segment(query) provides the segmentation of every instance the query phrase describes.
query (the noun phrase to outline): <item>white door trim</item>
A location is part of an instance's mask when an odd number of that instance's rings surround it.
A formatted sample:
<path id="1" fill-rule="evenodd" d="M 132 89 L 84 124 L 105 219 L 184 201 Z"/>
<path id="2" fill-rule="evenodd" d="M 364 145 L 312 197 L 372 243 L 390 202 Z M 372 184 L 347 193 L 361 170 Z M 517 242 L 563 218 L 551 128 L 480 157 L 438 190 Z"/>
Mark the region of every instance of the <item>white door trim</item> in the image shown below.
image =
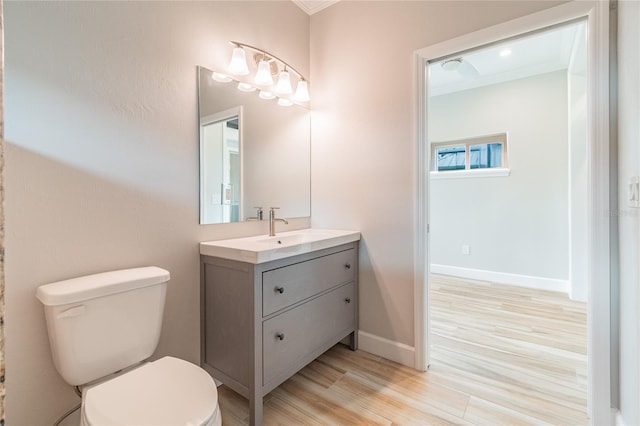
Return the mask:
<path id="1" fill-rule="evenodd" d="M 429 219 L 429 145 L 426 119 L 428 106 L 428 88 L 425 83 L 428 61 L 522 34 L 584 17 L 588 18 L 589 79 L 588 94 L 589 128 L 588 155 L 588 254 L 590 267 L 588 274 L 588 408 L 591 424 L 613 424 L 614 414 L 611 408 L 610 345 L 610 306 L 609 203 L 609 5 L 607 1 L 574 1 L 424 48 L 415 52 L 416 104 L 416 166 L 415 185 L 416 191 L 414 265 L 414 298 L 415 368 L 422 371 L 426 370 L 429 364 L 429 285 L 428 281 L 429 249 L 428 227 Z"/>

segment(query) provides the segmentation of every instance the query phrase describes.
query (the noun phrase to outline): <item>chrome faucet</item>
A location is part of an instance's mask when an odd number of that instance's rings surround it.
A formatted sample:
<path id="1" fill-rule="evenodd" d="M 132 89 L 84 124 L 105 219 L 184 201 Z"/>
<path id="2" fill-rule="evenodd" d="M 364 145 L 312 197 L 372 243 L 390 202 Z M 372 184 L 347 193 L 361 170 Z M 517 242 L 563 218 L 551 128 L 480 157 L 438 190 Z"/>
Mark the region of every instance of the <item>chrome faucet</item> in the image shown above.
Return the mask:
<path id="1" fill-rule="evenodd" d="M 249 217 L 248 216 L 247 221 L 262 221 L 263 219 L 263 208 L 261 207 L 255 207 L 253 208 L 257 209 L 255 217 Z"/>
<path id="2" fill-rule="evenodd" d="M 270 207 L 269 214 L 269 236 L 275 236 L 275 222 L 283 222 L 284 224 L 288 224 L 288 220 L 280 218 L 275 218 L 275 210 L 280 208 L 278 207 Z"/>

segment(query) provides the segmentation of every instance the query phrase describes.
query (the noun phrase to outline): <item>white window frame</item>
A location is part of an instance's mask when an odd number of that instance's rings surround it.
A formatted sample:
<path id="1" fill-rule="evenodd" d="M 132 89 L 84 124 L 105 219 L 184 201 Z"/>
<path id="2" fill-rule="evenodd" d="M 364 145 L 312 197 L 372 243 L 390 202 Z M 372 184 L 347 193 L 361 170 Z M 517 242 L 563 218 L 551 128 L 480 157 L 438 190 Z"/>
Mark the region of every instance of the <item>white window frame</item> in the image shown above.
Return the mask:
<path id="1" fill-rule="evenodd" d="M 455 140 L 436 142 L 431 142 L 431 161 L 432 169 L 430 173 L 432 179 L 442 179 L 459 178 L 509 176 L 510 172 L 508 157 L 508 132 L 472 137 Z M 488 144 L 491 143 L 502 143 L 502 167 L 470 169 L 470 154 L 471 146 L 476 145 Z M 437 152 L 438 148 L 456 147 L 459 146 L 465 146 L 465 170 L 454 170 L 438 171 Z"/>

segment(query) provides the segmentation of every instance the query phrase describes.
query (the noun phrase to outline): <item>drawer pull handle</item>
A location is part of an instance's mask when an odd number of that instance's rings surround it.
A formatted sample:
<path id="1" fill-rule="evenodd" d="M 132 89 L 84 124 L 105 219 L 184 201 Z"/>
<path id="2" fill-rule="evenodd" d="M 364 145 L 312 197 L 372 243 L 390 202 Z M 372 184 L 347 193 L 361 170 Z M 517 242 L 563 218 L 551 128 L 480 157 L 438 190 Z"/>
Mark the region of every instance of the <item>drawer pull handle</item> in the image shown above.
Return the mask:
<path id="1" fill-rule="evenodd" d="M 351 267 L 350 263 L 346 263 L 345 265 L 345 269 L 351 269 Z"/>
<path id="2" fill-rule="evenodd" d="M 275 287 L 274 291 L 277 293 L 282 294 L 284 293 L 284 287 L 278 287 L 280 286 L 276 287 Z"/>
<path id="3" fill-rule="evenodd" d="M 344 300 L 347 304 L 351 303 L 351 299 L 350 297 L 346 297 Z"/>
<path id="4" fill-rule="evenodd" d="M 283 333 L 276 333 L 275 338 L 281 341 L 283 341 L 285 337 L 285 335 Z"/>

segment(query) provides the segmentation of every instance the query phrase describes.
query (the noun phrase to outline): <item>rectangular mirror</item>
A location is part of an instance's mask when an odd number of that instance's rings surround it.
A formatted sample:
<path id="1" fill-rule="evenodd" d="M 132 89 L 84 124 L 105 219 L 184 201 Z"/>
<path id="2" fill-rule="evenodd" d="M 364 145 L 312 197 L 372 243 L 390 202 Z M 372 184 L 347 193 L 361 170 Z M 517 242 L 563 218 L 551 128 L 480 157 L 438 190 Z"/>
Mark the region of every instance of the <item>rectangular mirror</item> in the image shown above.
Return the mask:
<path id="1" fill-rule="evenodd" d="M 247 220 L 256 216 L 256 207 L 280 207 L 279 216 L 289 218 L 310 216 L 310 111 L 298 105 L 285 107 L 277 105 L 277 99 L 267 100 L 260 98 L 257 92 L 245 92 L 237 89 L 237 82 L 222 83 L 212 79 L 212 70 L 198 66 L 198 75 L 200 155 L 200 224 L 229 223 Z"/>

